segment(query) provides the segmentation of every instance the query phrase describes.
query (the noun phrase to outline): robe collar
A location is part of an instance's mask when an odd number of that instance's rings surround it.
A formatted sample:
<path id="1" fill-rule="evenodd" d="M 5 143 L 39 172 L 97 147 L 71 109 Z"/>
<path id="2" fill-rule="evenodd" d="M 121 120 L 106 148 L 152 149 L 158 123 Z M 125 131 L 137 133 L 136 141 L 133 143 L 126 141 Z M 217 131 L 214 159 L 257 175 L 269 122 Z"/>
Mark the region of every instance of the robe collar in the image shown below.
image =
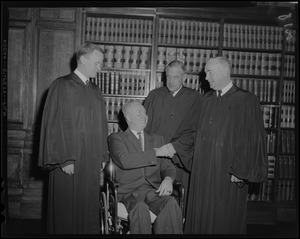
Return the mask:
<path id="1" fill-rule="evenodd" d="M 231 80 L 228 84 L 228 85 L 221 89 L 222 91 L 221 95 L 222 97 L 225 93 L 226 95 L 226 91 L 227 93 L 231 88 L 233 85 L 232 81 Z M 216 93 L 217 95 L 217 90 Z"/>
<path id="2" fill-rule="evenodd" d="M 84 84 L 85 84 L 88 79 L 86 76 L 85 76 L 76 68 L 74 72 L 82 81 Z"/>
<path id="3" fill-rule="evenodd" d="M 174 98 L 178 92 L 182 89 L 183 85 L 181 85 L 179 89 L 176 91 L 172 93 L 170 92 L 173 96 Z"/>

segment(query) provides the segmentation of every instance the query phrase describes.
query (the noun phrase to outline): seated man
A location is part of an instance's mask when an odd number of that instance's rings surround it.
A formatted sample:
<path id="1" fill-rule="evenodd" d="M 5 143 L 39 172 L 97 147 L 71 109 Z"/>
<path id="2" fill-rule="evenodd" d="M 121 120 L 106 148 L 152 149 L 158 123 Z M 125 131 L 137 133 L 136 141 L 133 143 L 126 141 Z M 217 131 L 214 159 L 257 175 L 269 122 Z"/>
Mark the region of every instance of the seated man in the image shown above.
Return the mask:
<path id="1" fill-rule="evenodd" d="M 130 224 L 130 234 L 151 234 L 152 230 L 149 209 L 157 216 L 153 226 L 153 230 L 155 234 L 182 234 L 182 212 L 175 198 L 170 195 L 173 189 L 173 182 L 176 176 L 176 169 L 170 160 L 163 157 L 167 154 L 160 147 L 164 145 L 164 141 L 162 136 L 152 134 L 150 135 L 144 132 L 148 119 L 145 109 L 139 101 L 133 100 L 124 105 L 122 109 L 129 128 L 124 132 L 112 133 L 108 138 L 109 150 L 116 168 L 116 180 L 119 184 L 118 190 L 118 200 L 124 204 L 128 212 Z"/>

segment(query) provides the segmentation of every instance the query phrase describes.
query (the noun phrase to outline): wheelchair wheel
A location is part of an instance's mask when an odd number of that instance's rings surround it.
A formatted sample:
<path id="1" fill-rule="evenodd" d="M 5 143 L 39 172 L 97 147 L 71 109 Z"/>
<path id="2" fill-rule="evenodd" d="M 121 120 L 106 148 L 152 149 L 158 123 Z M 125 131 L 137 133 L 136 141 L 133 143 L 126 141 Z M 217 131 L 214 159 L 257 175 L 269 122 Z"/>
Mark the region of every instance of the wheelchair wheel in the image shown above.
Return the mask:
<path id="1" fill-rule="evenodd" d="M 100 198 L 100 216 L 100 230 L 101 234 L 108 234 L 108 207 L 105 193 L 103 192 L 102 191 Z"/>

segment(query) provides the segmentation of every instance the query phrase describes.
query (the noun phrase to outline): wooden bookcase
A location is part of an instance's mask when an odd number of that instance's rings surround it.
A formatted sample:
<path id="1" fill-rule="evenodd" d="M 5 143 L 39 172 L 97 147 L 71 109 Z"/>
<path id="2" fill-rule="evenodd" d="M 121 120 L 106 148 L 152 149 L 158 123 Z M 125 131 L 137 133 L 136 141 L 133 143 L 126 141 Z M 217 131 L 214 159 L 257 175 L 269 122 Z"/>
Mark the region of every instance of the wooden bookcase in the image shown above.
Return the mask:
<path id="1" fill-rule="evenodd" d="M 118 117 L 119 112 L 123 104 L 128 100 L 134 98 L 143 100 L 152 89 L 163 86 L 164 76 L 163 72 L 167 63 L 178 58 L 185 63 L 187 70 L 187 77 L 185 85 L 194 89 L 201 94 L 209 89 L 205 85 L 205 76 L 203 68 L 208 58 L 220 55 L 228 57 L 232 63 L 232 78 L 234 83 L 240 87 L 254 93 L 260 101 L 267 135 L 268 165 L 268 181 L 260 184 L 254 184 L 249 187 L 248 212 L 248 223 L 272 223 L 278 220 L 296 220 L 296 195 L 295 164 L 296 159 L 295 146 L 296 133 L 295 128 L 295 81 L 298 76 L 295 68 L 296 50 L 296 31 L 292 30 L 292 37 L 288 42 L 283 27 L 278 26 L 278 22 L 264 17 L 264 10 L 248 12 L 245 18 L 244 10 L 237 14 L 215 8 L 210 13 L 208 9 L 199 9 L 186 11 L 168 8 L 143 9 L 129 8 L 84 8 L 82 12 L 82 42 L 89 41 L 101 45 L 105 52 L 104 68 L 95 81 L 104 94 L 107 108 L 107 115 L 110 126 L 109 133 L 121 130 Z"/>

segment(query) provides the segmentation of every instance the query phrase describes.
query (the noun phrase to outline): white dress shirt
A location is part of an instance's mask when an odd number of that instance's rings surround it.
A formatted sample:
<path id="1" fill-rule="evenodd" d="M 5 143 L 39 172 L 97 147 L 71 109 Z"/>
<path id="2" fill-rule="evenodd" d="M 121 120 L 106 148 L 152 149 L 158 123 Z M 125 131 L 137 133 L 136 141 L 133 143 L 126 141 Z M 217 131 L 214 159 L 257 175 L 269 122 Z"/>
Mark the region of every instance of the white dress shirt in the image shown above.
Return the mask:
<path id="1" fill-rule="evenodd" d="M 74 72 L 83 82 L 85 85 L 87 80 L 90 80 L 86 77 L 76 68 Z"/>

